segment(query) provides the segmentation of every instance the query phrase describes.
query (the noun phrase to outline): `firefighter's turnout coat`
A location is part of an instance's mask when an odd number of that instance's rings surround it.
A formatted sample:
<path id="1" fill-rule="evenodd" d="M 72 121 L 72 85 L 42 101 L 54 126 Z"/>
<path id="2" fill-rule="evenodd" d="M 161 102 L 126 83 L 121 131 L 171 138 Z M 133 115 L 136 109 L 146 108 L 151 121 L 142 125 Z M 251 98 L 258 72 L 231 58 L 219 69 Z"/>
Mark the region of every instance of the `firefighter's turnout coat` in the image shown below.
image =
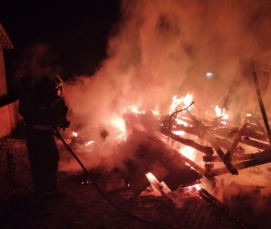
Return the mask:
<path id="1" fill-rule="evenodd" d="M 56 192 L 57 188 L 57 179 L 56 175 L 58 167 L 59 155 L 58 149 L 54 137 L 54 129 L 64 125 L 68 128 L 66 117 L 69 108 L 65 105 L 65 101 L 58 95 L 57 90 L 52 82 L 45 76 L 41 79 L 40 83 L 33 87 L 31 76 L 23 76 L 21 80 L 21 86 L 19 98 L 19 112 L 24 118 L 26 129 L 26 134 L 28 153 L 33 181 L 36 191 L 41 191 L 44 193 Z"/>

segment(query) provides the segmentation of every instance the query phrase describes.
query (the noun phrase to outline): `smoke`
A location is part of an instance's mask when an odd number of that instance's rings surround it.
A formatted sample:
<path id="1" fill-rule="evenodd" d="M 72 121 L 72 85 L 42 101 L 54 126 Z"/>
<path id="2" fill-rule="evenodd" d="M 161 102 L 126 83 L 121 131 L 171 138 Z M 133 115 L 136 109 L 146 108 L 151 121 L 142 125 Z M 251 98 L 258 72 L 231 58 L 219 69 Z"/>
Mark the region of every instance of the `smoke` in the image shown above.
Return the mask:
<path id="1" fill-rule="evenodd" d="M 261 61 L 271 61 L 269 55 L 260 53 L 270 48 L 267 41 L 271 33 L 266 29 L 270 19 L 268 11 L 271 5 L 268 1 L 220 0 L 203 1 L 199 0 L 123 0 L 121 3 L 122 17 L 113 27 L 108 43 L 108 57 L 93 76 L 76 76 L 74 81 L 66 83 L 64 94 L 67 103 L 70 109 L 70 118 L 72 125 L 89 137 L 89 140 L 102 141 L 100 133 L 105 129 L 109 134 L 104 141 L 117 140 L 118 134 L 112 128 L 122 116 L 124 110 L 132 106 L 136 107 L 140 110 L 159 110 L 161 115 L 167 113 L 173 96 L 181 97 L 189 92 L 193 94 L 196 106 L 200 111 L 204 111 L 223 96 L 227 91 L 235 75 L 238 62 L 240 58 L 261 58 Z M 132 150 L 127 149 L 126 156 L 131 155 Z M 206 77 L 208 72 L 212 73 L 210 78 Z M 100 150 L 101 155 L 105 150 Z"/>
<path id="2" fill-rule="evenodd" d="M 38 82 L 42 76 L 53 68 L 56 60 L 57 59 L 57 55 L 50 45 L 46 43 L 39 42 L 30 46 L 25 50 L 21 54 L 20 58 L 17 63 L 16 69 L 15 76 L 16 79 L 20 79 L 20 77 L 27 74 L 32 76 L 34 80 L 34 84 Z"/>

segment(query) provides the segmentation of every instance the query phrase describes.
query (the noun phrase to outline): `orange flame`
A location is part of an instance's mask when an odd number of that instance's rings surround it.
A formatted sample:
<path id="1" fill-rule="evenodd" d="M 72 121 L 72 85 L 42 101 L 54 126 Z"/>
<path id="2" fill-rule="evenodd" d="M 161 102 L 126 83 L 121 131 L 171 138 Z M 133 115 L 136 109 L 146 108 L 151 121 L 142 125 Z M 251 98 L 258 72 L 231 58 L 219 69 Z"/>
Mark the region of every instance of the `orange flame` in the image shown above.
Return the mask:
<path id="1" fill-rule="evenodd" d="M 177 107 L 182 104 L 183 106 L 184 104 L 183 108 L 188 106 L 189 105 L 190 105 L 193 100 L 193 95 L 189 93 L 187 93 L 187 95 L 183 97 L 179 98 L 177 98 L 177 95 L 173 96 L 172 98 L 172 102 L 170 106 L 170 113 L 174 112 L 175 110 L 176 112 Z"/>
<path id="2" fill-rule="evenodd" d="M 127 137 L 125 121 L 120 117 L 117 117 L 111 120 L 111 125 L 117 129 L 118 133 L 118 137 L 116 137 L 120 140 L 124 140 L 125 142 L 126 137 Z"/>
<path id="3" fill-rule="evenodd" d="M 222 119 L 227 120 L 228 118 L 228 114 L 227 116 L 226 111 L 224 108 L 223 110 L 216 105 L 215 109 L 216 115 L 217 117 L 221 117 Z"/>
<path id="4" fill-rule="evenodd" d="M 180 105 L 182 102 L 183 98 L 179 98 L 178 100 L 177 95 L 176 95 L 172 97 L 172 102 L 170 106 L 170 113 L 174 112 L 177 108 L 179 104 Z"/>
<path id="5" fill-rule="evenodd" d="M 190 105 L 192 103 L 193 99 L 193 95 L 189 93 L 187 93 L 187 95 L 183 98 L 183 102 L 185 106 L 186 107 Z"/>
<path id="6" fill-rule="evenodd" d="M 141 114 L 145 114 L 145 113 L 144 109 L 143 111 L 139 111 L 137 106 L 131 105 L 132 106 L 128 106 L 124 111 L 124 113 L 129 111 L 134 113 Z"/>
<path id="7" fill-rule="evenodd" d="M 221 120 L 222 125 L 223 124 L 227 124 L 227 122 L 226 122 L 228 119 L 228 114 L 227 116 L 226 111 L 224 108 L 223 110 L 216 105 L 215 110 L 217 118 L 218 116 Z"/>

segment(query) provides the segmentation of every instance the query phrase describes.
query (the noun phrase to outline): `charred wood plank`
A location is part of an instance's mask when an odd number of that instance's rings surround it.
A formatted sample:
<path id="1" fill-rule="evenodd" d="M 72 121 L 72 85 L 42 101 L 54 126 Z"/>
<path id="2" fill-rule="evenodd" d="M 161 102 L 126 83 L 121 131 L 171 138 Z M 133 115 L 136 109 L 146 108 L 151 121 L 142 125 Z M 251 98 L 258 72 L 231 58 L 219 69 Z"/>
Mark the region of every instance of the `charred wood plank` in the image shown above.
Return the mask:
<path id="1" fill-rule="evenodd" d="M 140 163 L 135 161 L 130 160 L 126 162 L 126 165 L 128 169 L 128 178 L 129 186 L 134 196 L 135 197 L 136 197 L 144 190 L 150 185 L 148 178 L 147 180 L 146 174 L 148 171 L 148 169 Z"/>
<path id="2" fill-rule="evenodd" d="M 209 142 L 210 142 L 213 148 L 214 148 L 218 155 L 221 159 L 223 163 L 224 163 L 226 167 L 230 172 L 230 173 L 234 175 L 238 175 L 238 171 L 237 170 L 233 165 L 234 164 L 232 164 L 230 159 L 225 157 L 225 155 L 223 151 L 219 146 L 215 138 L 212 137 L 214 136 L 209 135 L 208 138 L 209 138 Z"/>
<path id="3" fill-rule="evenodd" d="M 187 158 L 177 151 L 169 146 L 165 143 L 156 137 L 154 136 L 149 136 L 149 139 L 157 143 L 161 149 L 162 150 L 167 152 L 168 153 L 163 155 L 167 157 L 171 160 L 176 161 L 174 162 L 183 166 L 183 163 L 188 166 L 197 173 L 201 175 L 202 176 L 204 176 L 211 181 L 216 181 L 216 180 L 213 176 L 206 173 L 204 169 L 199 166 L 194 162 L 191 160 Z M 169 171 L 171 170 L 175 170 L 176 168 L 171 167 L 171 169 L 166 167 Z M 198 179 L 200 179 L 199 176 Z"/>
<path id="4" fill-rule="evenodd" d="M 233 139 L 238 133 L 238 128 L 231 128 L 233 129 L 225 128 L 220 128 L 213 130 L 213 134 L 230 139 Z M 248 128 L 244 131 L 243 136 L 245 136 L 259 140 L 264 141 L 266 141 L 266 135 L 265 135 L 262 133 L 254 131 L 251 129 Z"/>
<path id="5" fill-rule="evenodd" d="M 198 131 L 194 128 L 188 128 L 183 126 L 183 129 L 190 130 L 190 134 L 192 132 L 201 136 L 206 140 L 213 146 L 209 147 L 200 145 L 189 139 L 185 139 L 168 131 L 165 129 L 161 129 L 162 133 L 175 140 L 181 143 L 189 146 L 199 151 L 204 153 L 208 156 L 214 155 L 213 154 L 213 149 L 214 149 L 225 165 L 228 169 L 233 175 L 237 175 L 239 173 L 238 172 L 231 163 L 230 158 L 225 157 L 225 155 L 223 151 L 220 147 L 213 135 L 211 131 L 207 131 L 204 129 L 202 129 L 202 132 L 195 133 Z"/>
<path id="6" fill-rule="evenodd" d="M 235 150 L 239 143 L 247 125 L 248 125 L 248 123 L 244 123 L 244 124 L 237 135 L 236 136 L 231 146 L 228 150 L 224 158 L 224 160 L 231 161 L 234 154 Z"/>
<path id="7" fill-rule="evenodd" d="M 256 154 L 245 154 L 241 156 L 234 155 L 232 159 L 232 161 L 248 160 L 256 159 L 255 158 L 257 154 L 258 156 L 257 152 Z M 206 157 L 208 156 L 203 156 L 203 161 L 206 162 L 222 162 L 221 158 L 219 156 L 213 155 L 214 156 Z"/>
<path id="8" fill-rule="evenodd" d="M 191 119 L 193 123 L 193 124 L 197 126 L 203 124 L 199 121 L 198 120 L 189 110 L 186 110 L 186 112 L 189 118 L 191 118 Z"/>
<path id="9" fill-rule="evenodd" d="M 241 162 L 234 165 L 238 170 L 246 169 L 247 168 L 256 166 L 266 164 L 271 162 L 271 158 L 269 157 L 262 161 L 255 159 L 248 161 Z M 226 167 L 222 167 L 224 168 L 213 169 L 210 175 L 217 176 L 229 173 Z"/>
<path id="10" fill-rule="evenodd" d="M 265 150 L 269 148 L 270 146 L 271 145 L 255 140 L 251 139 L 248 137 L 243 137 L 242 139 L 241 137 L 240 143 L 242 143 L 253 147 L 256 148 L 263 150 Z"/>
<path id="11" fill-rule="evenodd" d="M 164 129 L 161 129 L 161 133 L 176 141 L 177 141 L 183 144 L 191 147 L 201 152 L 206 154 L 207 155 L 213 155 L 214 152 L 213 151 L 212 147 L 204 146 L 197 143 L 190 139 L 186 139 L 181 137 L 178 135 L 172 133 Z"/>
<path id="12" fill-rule="evenodd" d="M 229 137 L 227 133 L 228 130 L 226 130 L 226 131 L 219 134 L 217 134 L 215 130 L 213 133 L 217 136 L 224 137 L 222 138 L 214 137 L 216 140 L 219 146 L 223 148 L 228 150 L 231 146 L 232 142 L 229 140 L 232 140 L 234 138 L 234 134 L 236 136 L 237 131 L 235 129 L 234 133 L 230 134 L 231 135 L 229 139 L 226 137 Z M 270 147 L 270 145 L 264 142 L 253 139 L 247 136 L 242 135 L 241 138 L 240 140 L 239 138 L 239 142 L 253 147 L 256 148 L 264 150 Z M 200 130 L 194 127 L 187 127 L 183 125 L 179 124 L 177 124 L 175 129 L 179 131 L 183 131 L 189 134 L 191 134 L 199 137 L 200 138 L 204 139 L 205 135 L 204 137 L 203 131 Z M 204 128 L 206 130 L 210 130 L 211 132 L 211 128 L 205 127 Z"/>

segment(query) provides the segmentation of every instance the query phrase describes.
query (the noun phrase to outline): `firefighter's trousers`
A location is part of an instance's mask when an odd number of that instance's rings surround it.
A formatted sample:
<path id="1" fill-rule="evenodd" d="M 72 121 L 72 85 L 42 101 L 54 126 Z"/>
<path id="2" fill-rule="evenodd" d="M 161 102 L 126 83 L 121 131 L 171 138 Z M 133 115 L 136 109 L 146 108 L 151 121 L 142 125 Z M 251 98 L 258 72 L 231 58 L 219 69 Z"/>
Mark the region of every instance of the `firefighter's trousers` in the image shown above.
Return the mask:
<path id="1" fill-rule="evenodd" d="M 59 154 L 52 130 L 35 129 L 31 127 L 27 127 L 26 134 L 27 140 L 28 156 L 30 163 L 32 179 L 37 192 L 39 190 L 44 193 L 48 193 L 53 192 L 57 190 L 57 172 L 58 168 Z"/>

